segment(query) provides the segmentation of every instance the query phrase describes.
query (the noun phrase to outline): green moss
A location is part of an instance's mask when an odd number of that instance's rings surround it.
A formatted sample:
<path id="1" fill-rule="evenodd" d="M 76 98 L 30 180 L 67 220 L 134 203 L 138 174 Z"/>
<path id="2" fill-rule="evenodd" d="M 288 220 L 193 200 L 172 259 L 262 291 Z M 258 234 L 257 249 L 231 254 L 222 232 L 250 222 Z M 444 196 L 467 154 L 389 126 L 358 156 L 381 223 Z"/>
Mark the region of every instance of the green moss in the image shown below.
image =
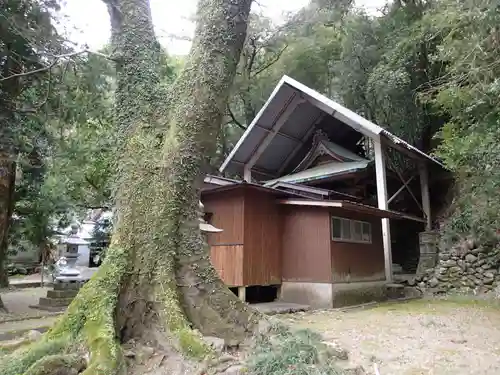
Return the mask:
<path id="1" fill-rule="evenodd" d="M 46 356 L 55 355 L 59 354 L 65 351 L 68 346 L 69 339 L 66 337 L 55 340 L 48 340 L 43 339 L 40 341 L 26 347 L 20 348 L 13 353 L 2 358 L 0 362 L 0 374 L 5 375 L 18 375 L 23 374 L 37 361 Z"/>
<path id="2" fill-rule="evenodd" d="M 21 339 L 8 341 L 3 343 L 0 343 L 0 355 L 5 355 L 10 353 L 22 347 L 24 347 L 31 343 L 31 341 L 27 338 L 23 338 Z"/>
<path id="3" fill-rule="evenodd" d="M 68 370 L 73 369 L 80 373 L 84 368 L 85 370 L 86 363 L 85 359 L 81 355 L 73 354 L 59 354 L 57 355 L 49 355 L 42 358 L 36 362 L 26 371 L 24 375 L 53 375 L 59 373 L 58 370 L 64 369 Z"/>
<path id="4" fill-rule="evenodd" d="M 85 335 L 88 347 L 91 354 L 91 360 L 88 367 L 83 374 L 88 375 L 98 374 L 103 375 L 114 375 L 120 373 L 124 370 L 124 365 L 121 347 L 115 338 L 114 326 L 110 326 L 106 322 L 106 318 L 101 321 L 88 322 L 85 328 Z"/>
<path id="5" fill-rule="evenodd" d="M 212 352 L 210 348 L 203 340 L 203 339 L 192 330 L 188 328 L 185 328 L 178 331 L 176 335 L 177 335 L 179 341 L 179 345 L 183 353 L 192 358 L 198 359 L 202 359 Z"/>

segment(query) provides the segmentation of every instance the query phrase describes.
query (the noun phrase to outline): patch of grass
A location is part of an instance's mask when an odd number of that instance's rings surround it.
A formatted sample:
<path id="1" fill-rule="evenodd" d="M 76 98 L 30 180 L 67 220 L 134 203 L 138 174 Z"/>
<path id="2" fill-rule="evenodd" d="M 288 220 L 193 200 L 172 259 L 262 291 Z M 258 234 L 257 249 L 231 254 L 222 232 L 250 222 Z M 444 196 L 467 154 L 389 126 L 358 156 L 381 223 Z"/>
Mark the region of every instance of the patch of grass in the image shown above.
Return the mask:
<path id="1" fill-rule="evenodd" d="M 441 302 L 444 304 L 449 303 L 466 307 L 468 306 L 477 307 L 495 308 L 496 309 L 500 308 L 500 301 L 497 299 L 489 298 L 485 298 L 470 296 L 455 294 L 451 295 L 439 298 L 435 298 L 434 301 Z"/>
<path id="2" fill-rule="evenodd" d="M 460 355 L 461 353 L 461 351 L 455 349 L 447 348 L 441 348 L 440 350 L 439 348 L 439 353 L 445 355 L 446 357 L 446 358 L 445 360 L 449 360 L 448 359 L 447 357 L 452 356 Z"/>
<path id="3" fill-rule="evenodd" d="M 429 370 L 428 369 L 418 368 L 412 368 L 410 369 L 409 369 L 404 372 L 404 375 L 425 375 L 429 374 Z"/>
<path id="4" fill-rule="evenodd" d="M 371 309 L 371 311 L 386 312 L 390 311 L 413 314 L 423 314 L 430 313 L 434 314 L 447 313 L 456 308 L 461 307 L 489 308 L 496 309 L 500 308 L 500 304 L 498 301 L 476 298 L 470 296 L 456 295 L 452 295 L 441 298 L 423 299 L 414 300 L 402 303 L 383 303 Z M 366 313 L 370 313 L 368 309 Z"/>
<path id="5" fill-rule="evenodd" d="M 248 359 L 248 368 L 252 374 L 257 375 L 342 375 L 346 373 L 336 366 L 335 362 L 342 359 L 347 360 L 345 351 L 343 354 L 339 351 L 332 350 L 326 345 L 322 343 L 322 339 L 320 335 L 310 330 L 300 330 L 294 331 L 283 325 L 279 324 L 274 324 L 268 333 L 257 338 L 256 343 L 251 354 Z"/>

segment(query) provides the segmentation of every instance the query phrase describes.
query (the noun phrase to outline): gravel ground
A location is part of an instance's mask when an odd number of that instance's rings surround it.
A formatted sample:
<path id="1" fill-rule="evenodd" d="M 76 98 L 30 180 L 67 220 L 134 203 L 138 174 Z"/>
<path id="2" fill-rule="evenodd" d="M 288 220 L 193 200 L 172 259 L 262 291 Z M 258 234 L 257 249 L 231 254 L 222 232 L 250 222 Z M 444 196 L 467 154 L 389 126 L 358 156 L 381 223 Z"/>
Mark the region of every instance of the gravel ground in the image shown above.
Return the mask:
<path id="1" fill-rule="evenodd" d="M 325 311 L 301 313 L 281 317 L 299 328 L 309 328 L 322 333 L 327 341 L 336 342 L 349 351 L 351 363 L 363 365 L 368 372 L 373 371 L 373 363 L 377 364 L 381 375 L 500 375 L 500 308 L 487 301 L 460 299 L 446 300 L 418 300 L 405 303 L 381 305 L 375 308 L 345 312 L 335 311 Z"/>
<path id="2" fill-rule="evenodd" d="M 21 289 L 16 289 L 0 290 L 0 295 L 4 304 L 10 313 L 4 313 L 0 312 L 0 324 L 7 321 L 17 320 L 49 316 L 55 314 L 45 311 L 31 308 L 28 306 L 38 304 L 40 297 L 45 297 L 49 288 L 25 288 Z"/>

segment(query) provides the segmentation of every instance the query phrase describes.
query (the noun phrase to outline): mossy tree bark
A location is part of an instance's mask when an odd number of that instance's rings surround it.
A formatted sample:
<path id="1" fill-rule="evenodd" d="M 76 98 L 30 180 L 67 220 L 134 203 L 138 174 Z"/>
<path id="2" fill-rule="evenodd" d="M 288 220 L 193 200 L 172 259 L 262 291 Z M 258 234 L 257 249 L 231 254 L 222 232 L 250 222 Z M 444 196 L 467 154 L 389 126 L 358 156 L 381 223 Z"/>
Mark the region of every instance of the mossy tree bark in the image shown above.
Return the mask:
<path id="1" fill-rule="evenodd" d="M 62 318 L 29 353 L 28 360 L 25 352 L 14 353 L 9 359 L 9 365 L 0 366 L 1 374 L 20 374 L 46 354 L 55 355 L 68 348 L 69 343 L 81 342 L 90 353 L 90 362 L 84 374 L 116 374 L 124 371 L 120 344 L 131 339 L 146 340 L 160 348 L 171 344 L 189 356 L 203 356 L 208 350 L 200 334 L 240 340 L 251 332 L 258 315 L 244 304 L 224 286 L 210 262 L 209 254 L 198 228 L 198 203 L 207 157 L 212 154 L 245 37 L 251 0 L 199 0 L 195 39 L 184 69 L 168 94 L 162 88 L 158 73 L 160 48 L 154 34 L 148 0 L 106 0 L 111 16 L 114 57 L 117 62 L 116 120 L 122 136 L 116 167 L 116 221 L 114 234 L 105 261 L 96 274 L 82 289 Z"/>
<path id="2" fill-rule="evenodd" d="M 5 151 L 3 153 L 0 148 L 0 287 L 8 287 L 8 278 L 7 271 L 5 267 L 8 253 L 8 239 L 13 207 L 15 183 L 15 162 L 13 161 L 14 157 L 12 153 Z"/>

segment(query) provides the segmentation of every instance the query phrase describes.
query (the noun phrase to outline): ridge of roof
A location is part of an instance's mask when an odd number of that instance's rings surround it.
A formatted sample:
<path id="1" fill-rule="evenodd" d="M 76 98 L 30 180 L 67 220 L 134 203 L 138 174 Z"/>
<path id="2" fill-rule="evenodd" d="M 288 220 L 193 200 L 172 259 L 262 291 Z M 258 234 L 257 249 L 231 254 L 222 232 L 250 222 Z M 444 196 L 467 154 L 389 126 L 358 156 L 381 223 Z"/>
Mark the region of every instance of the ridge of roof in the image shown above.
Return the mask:
<path id="1" fill-rule="evenodd" d="M 425 153 L 386 130 L 338 103 L 332 100 L 288 76 L 284 75 L 276 86 L 264 105 L 242 135 L 219 169 L 221 172 L 225 170 L 231 162 L 251 132 L 257 125 L 264 113 L 273 101 L 282 87 L 286 85 L 300 92 L 314 106 L 331 116 L 333 116 L 348 126 L 364 135 L 374 139 L 379 139 L 381 136 L 395 147 L 404 148 L 408 152 L 426 160 L 437 164 L 444 168 L 446 168 L 440 161 Z"/>

